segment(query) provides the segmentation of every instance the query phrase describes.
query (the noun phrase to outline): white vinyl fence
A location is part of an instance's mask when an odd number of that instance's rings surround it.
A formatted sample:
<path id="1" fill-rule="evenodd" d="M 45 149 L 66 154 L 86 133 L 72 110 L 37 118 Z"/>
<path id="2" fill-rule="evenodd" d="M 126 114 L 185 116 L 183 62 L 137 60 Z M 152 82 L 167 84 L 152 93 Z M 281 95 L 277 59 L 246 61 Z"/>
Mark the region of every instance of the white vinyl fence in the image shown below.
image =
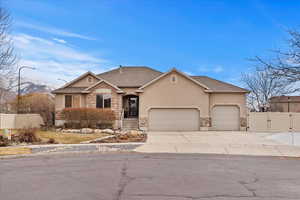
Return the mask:
<path id="1" fill-rule="evenodd" d="M 12 129 L 31 128 L 40 128 L 44 123 L 42 117 L 38 114 L 0 114 L 0 129 Z"/>
<path id="2" fill-rule="evenodd" d="M 289 112 L 250 112 L 248 115 L 248 130 L 250 131 L 267 132 L 283 132 L 290 131 L 299 132 L 300 130 L 300 113 Z"/>

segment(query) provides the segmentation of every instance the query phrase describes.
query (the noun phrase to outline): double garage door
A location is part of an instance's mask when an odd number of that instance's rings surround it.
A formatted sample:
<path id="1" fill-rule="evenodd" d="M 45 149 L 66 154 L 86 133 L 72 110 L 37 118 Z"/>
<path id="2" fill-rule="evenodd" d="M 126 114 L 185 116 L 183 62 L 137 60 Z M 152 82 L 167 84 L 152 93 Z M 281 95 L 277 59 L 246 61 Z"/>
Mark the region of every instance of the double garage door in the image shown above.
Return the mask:
<path id="1" fill-rule="evenodd" d="M 149 113 L 149 130 L 152 131 L 196 131 L 200 130 L 200 113 L 198 109 L 188 108 L 159 108 L 155 109 L 151 109 Z M 215 106 L 212 111 L 212 130 L 239 130 L 239 111 L 238 107 L 234 106 Z"/>
<path id="2" fill-rule="evenodd" d="M 163 108 L 161 109 L 151 109 L 149 115 L 149 130 L 152 131 L 195 131 L 199 130 L 200 126 L 200 114 L 198 109 L 174 108 Z"/>

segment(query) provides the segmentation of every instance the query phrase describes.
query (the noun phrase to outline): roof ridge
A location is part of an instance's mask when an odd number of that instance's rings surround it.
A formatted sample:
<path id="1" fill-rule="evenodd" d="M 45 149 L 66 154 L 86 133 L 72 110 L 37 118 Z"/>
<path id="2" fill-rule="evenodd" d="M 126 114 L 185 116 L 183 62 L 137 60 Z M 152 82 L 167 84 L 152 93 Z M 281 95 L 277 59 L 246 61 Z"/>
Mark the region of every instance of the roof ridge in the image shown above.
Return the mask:
<path id="1" fill-rule="evenodd" d="M 134 69 L 139 68 L 144 69 L 142 68 L 147 69 L 157 72 L 162 73 L 164 73 L 148 66 L 120 66 L 124 69 L 125 68 L 129 69 L 130 68 Z M 116 67 L 116 68 L 110 70 L 99 74 L 97 74 L 97 76 L 109 73 L 120 69 L 120 67 Z"/>

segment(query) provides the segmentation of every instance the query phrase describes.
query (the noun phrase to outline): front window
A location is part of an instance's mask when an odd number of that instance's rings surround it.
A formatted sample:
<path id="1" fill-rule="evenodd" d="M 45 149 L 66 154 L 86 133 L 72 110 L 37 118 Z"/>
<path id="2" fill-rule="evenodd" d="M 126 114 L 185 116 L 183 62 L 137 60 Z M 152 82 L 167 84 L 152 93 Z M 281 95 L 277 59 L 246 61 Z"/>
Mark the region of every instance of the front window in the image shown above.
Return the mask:
<path id="1" fill-rule="evenodd" d="M 96 97 L 96 108 L 111 108 L 111 94 L 98 94 Z"/>
<path id="2" fill-rule="evenodd" d="M 72 95 L 65 95 L 65 108 L 71 108 L 72 106 Z"/>

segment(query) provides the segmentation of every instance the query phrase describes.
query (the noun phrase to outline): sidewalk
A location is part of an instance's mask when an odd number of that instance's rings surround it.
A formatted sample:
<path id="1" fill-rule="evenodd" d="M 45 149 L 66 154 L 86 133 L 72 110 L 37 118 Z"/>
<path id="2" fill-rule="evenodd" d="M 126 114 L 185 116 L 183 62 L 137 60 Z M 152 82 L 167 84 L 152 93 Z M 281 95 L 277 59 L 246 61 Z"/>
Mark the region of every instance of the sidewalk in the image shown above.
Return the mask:
<path id="1" fill-rule="evenodd" d="M 242 132 L 209 132 L 148 132 L 148 140 L 146 144 L 136 149 L 137 152 L 150 153 L 194 153 L 217 154 L 246 155 L 265 156 L 277 156 L 300 157 L 300 147 L 287 145 L 265 138 L 266 134 Z"/>

